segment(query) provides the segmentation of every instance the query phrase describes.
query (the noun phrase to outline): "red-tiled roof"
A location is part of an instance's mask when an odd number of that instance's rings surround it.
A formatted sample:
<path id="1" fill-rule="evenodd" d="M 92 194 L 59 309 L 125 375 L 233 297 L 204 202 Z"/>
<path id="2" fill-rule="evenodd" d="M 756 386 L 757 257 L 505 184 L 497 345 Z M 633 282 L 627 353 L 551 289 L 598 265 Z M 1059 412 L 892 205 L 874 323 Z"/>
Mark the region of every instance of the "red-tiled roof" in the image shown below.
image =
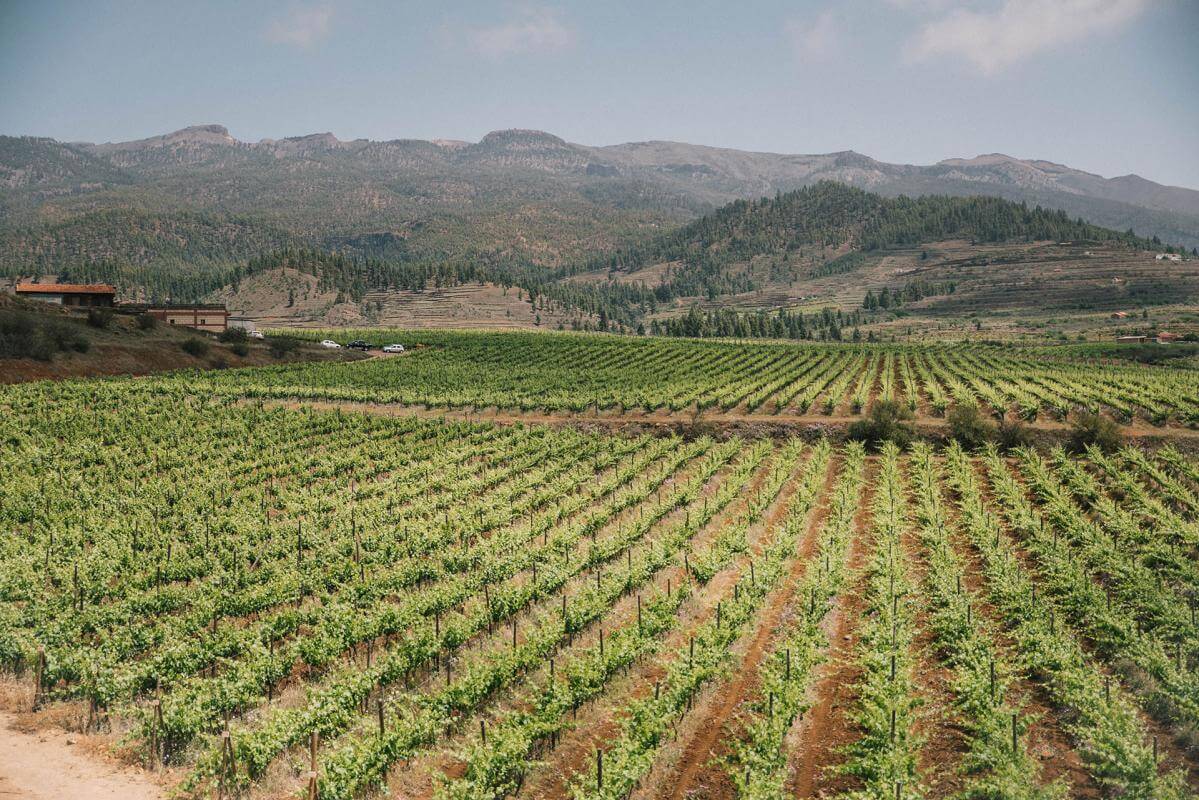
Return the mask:
<path id="1" fill-rule="evenodd" d="M 89 285 L 79 284 L 57 284 L 24 283 L 16 285 L 16 293 L 40 293 L 63 294 L 115 294 L 114 287 L 104 284 L 93 284 Z"/>

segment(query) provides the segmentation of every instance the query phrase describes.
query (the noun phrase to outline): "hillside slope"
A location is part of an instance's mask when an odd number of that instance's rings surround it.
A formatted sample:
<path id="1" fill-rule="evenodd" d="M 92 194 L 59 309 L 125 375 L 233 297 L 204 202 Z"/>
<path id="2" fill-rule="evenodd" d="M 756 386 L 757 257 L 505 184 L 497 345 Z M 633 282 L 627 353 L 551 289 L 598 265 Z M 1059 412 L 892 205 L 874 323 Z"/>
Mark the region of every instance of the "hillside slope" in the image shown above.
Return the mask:
<path id="1" fill-rule="evenodd" d="M 959 320 L 979 314 L 1088 314 L 1194 304 L 1199 298 L 1199 261 L 1159 261 L 1150 242 L 1050 211 L 986 197 L 888 198 L 836 183 L 823 183 L 760 201 L 738 201 L 676 229 L 633 240 L 605 254 L 559 269 L 500 269 L 451 262 L 432 268 L 306 250 L 284 251 L 253 259 L 233 271 L 230 285 L 211 296 L 265 325 L 372 325 L 398 327 L 648 327 L 697 309 L 702 312 L 853 311 L 855 325 L 892 319 L 899 313 Z M 886 299 L 872 307 L 867 295 Z"/>
<path id="2" fill-rule="evenodd" d="M 215 336 L 184 328 L 160 324 L 147 328 L 131 315 L 115 314 L 90 319 L 85 314 L 34 301 L 24 301 L 0 292 L 0 384 L 40 380 L 129 374 L 142 375 L 172 370 L 226 368 L 312 361 L 342 361 L 359 359 L 361 354 L 347 350 L 326 350 L 309 343 L 297 343 L 293 349 L 272 349 L 269 342 L 250 340 L 241 345 L 219 342 Z M 203 343 L 200 347 L 185 346 L 198 340 Z"/>

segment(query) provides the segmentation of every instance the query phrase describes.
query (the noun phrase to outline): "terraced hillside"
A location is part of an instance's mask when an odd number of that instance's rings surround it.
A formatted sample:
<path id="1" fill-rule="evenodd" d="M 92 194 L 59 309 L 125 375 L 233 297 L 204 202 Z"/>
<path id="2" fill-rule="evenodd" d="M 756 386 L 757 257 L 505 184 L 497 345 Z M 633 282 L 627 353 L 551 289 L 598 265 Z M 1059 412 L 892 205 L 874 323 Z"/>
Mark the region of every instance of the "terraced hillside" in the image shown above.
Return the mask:
<path id="1" fill-rule="evenodd" d="M 763 289 L 711 300 L 701 297 L 683 298 L 661 316 L 682 313 L 695 302 L 701 309 L 736 308 L 744 311 L 793 307 L 860 309 L 867 292 L 900 291 L 909 282 L 954 283 L 954 291 L 904 305 L 915 316 L 945 317 L 1015 311 L 1029 314 L 1093 309 L 1107 311 L 1156 307 L 1199 295 L 1199 262 L 1190 259 L 1179 263 L 1158 261 L 1152 252 L 1097 245 L 1046 242 L 985 245 L 955 239 L 868 255 L 844 271 L 821 274 L 834 253 L 817 251 L 808 258 L 792 259 L 791 275 L 781 276 L 774 259 L 756 259 L 738 268 L 763 280 Z M 665 264 L 615 278 L 628 281 L 649 281 L 669 268 Z"/>
<path id="2" fill-rule="evenodd" d="M 485 282 L 460 283 L 423 289 L 375 288 L 364 290 L 360 297 L 349 296 L 335 287 L 323 286 L 317 276 L 292 268 L 282 268 L 253 275 L 215 294 L 212 299 L 226 304 L 232 314 L 252 320 L 259 328 L 300 327 L 346 327 L 377 326 L 387 328 L 542 328 L 550 329 L 571 324 L 582 316 L 591 319 L 591 315 L 576 310 L 570 312 L 557 305 L 533 305 L 527 293 L 518 287 L 505 287 Z"/>

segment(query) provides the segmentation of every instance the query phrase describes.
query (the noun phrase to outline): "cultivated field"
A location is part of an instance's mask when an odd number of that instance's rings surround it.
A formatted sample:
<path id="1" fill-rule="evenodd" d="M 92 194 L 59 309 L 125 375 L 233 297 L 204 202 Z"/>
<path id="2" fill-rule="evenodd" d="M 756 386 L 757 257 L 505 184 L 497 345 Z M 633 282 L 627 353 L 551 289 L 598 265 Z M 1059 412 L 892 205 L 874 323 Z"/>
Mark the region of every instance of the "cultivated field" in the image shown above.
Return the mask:
<path id="1" fill-rule="evenodd" d="M 24 384 L 0 389 L 0 663 L 7 674 L 6 708 L 31 723 L 85 730 L 188 796 L 536 798 L 938 798 L 1195 797 L 1199 787 L 1199 461 L 1180 446 L 1197 414 L 1194 372 L 1126 367 L 1000 348 L 808 347 L 546 335 L 406 334 L 412 352 L 395 358 L 119 380 Z M 889 397 L 931 417 L 958 403 L 1035 419 L 1092 408 L 1179 436 L 1179 448 L 976 450 L 925 441 L 867 452 L 860 443 L 734 436 L 718 423 L 739 415 L 847 415 Z M 714 435 L 612 434 L 570 424 L 534 425 L 317 409 L 341 400 L 377 411 L 390 404 L 544 411 L 557 424 L 578 408 L 610 415 L 711 414 Z"/>
<path id="2" fill-rule="evenodd" d="M 1199 371 L 1155 367 L 1128 366 L 1037 351 L 974 344 L 924 347 L 877 345 L 835 346 L 681 340 L 560 334 L 362 331 L 296 331 L 314 340 L 331 335 L 408 343 L 411 353 L 346 366 L 296 365 L 247 374 L 233 373 L 213 377 L 210 390 L 260 398 L 299 398 L 435 406 L 584 412 L 590 410 L 642 413 L 774 416 L 778 418 L 858 415 L 875 400 L 898 400 L 920 416 L 942 416 L 951 405 L 977 405 L 999 415 L 1012 415 L 1028 421 L 1066 418 L 1077 409 L 1107 412 L 1126 423 L 1141 422 L 1156 426 L 1199 423 Z"/>

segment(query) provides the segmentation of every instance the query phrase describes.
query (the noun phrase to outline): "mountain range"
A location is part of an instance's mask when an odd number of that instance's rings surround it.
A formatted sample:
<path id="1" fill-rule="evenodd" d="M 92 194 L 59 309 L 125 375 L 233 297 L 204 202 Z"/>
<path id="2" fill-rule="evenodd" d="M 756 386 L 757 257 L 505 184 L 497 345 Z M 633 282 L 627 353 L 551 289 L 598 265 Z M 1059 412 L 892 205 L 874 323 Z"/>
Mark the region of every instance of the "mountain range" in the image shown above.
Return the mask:
<path id="1" fill-rule="evenodd" d="M 1199 246 L 1199 191 L 1157 184 L 1134 175 L 1106 178 L 1057 164 L 993 154 L 923 166 L 888 164 L 852 151 L 815 155 L 761 153 L 661 141 L 595 147 L 575 144 L 541 131 L 510 130 L 491 132 L 476 143 L 451 140 L 343 141 L 329 133 L 255 142 L 238 141 L 221 125 L 203 125 L 137 141 L 97 144 L 30 137 L 0 137 L 0 274 L 97 271 L 116 280 L 168 274 L 175 284 L 210 269 L 232 265 L 274 248 L 304 247 L 409 262 L 454 260 L 561 267 L 652 238 L 737 199 L 766 197 L 831 179 L 883 195 L 990 195 L 1055 209 L 1103 226 L 1189 247 Z"/>

